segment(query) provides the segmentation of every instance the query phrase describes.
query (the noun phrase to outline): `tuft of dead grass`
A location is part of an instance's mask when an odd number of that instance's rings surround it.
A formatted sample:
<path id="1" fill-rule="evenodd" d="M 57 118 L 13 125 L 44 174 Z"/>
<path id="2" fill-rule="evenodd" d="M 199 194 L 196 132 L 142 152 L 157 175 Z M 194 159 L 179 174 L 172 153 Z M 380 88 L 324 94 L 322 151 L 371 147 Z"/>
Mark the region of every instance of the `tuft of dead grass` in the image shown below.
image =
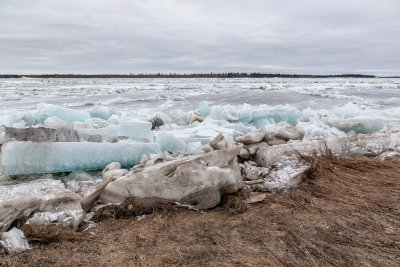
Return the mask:
<path id="1" fill-rule="evenodd" d="M 0 256 L 0 264 L 18 266 L 72 265 L 84 266 L 100 265 L 123 266 L 135 265 L 152 266 L 170 265 L 245 266 L 352 266 L 356 265 L 377 266 L 400 266 L 400 167 L 398 162 L 383 161 L 367 158 L 356 158 L 338 159 L 330 155 L 323 158 L 309 157 L 311 166 L 303 183 L 293 190 L 282 194 L 268 194 L 264 202 L 251 205 L 244 213 L 230 213 L 223 209 L 201 212 L 186 209 L 158 210 L 139 221 L 135 218 L 125 219 L 107 219 L 83 234 L 88 238 L 74 241 L 68 240 L 43 244 L 33 244 L 33 249 L 14 256 Z"/>
<path id="2" fill-rule="evenodd" d="M 82 233 L 73 231 L 73 230 L 57 224 L 35 225 L 26 224 L 21 227 L 21 229 L 29 242 L 46 243 L 54 242 L 69 241 L 77 241 L 82 239 L 84 235 Z"/>

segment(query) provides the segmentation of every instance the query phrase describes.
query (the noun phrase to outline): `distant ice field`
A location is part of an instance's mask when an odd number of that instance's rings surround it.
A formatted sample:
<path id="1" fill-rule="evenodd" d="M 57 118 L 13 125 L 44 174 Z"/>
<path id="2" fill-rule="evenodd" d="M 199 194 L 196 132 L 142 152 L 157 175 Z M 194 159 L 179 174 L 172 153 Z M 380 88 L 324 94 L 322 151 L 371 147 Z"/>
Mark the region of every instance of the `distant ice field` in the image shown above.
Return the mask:
<path id="1" fill-rule="evenodd" d="M 305 140 L 344 138 L 356 134 L 370 134 L 399 131 L 400 127 L 400 79 L 379 78 L 367 79 L 344 78 L 316 79 L 254 79 L 246 78 L 224 79 L 42 79 L 22 78 L 18 79 L 0 79 L 0 143 L 2 147 L 2 164 L 7 165 L 6 174 L 29 174 L 34 168 L 36 173 L 50 173 L 102 169 L 108 162 L 117 161 L 126 166 L 132 166 L 138 163 L 143 154 L 166 153 L 201 153 L 210 142 L 221 133 L 230 145 L 239 137 L 263 127 L 286 126 L 295 126 L 303 131 Z M 48 130 L 49 140 L 40 140 L 49 144 L 11 143 L 15 138 L 5 132 L 19 132 L 18 128 L 26 128 L 30 131 L 46 131 L 34 128 L 43 126 L 57 130 Z M 64 152 L 71 148 L 68 160 L 55 157 Z M 397 136 L 389 147 L 398 147 Z M 20 137 L 16 140 L 32 140 L 32 136 Z M 22 156 L 28 156 L 23 160 L 24 166 L 20 164 Z M 121 147 L 128 149 L 122 156 Z M 71 144 L 57 144 L 57 142 L 71 142 Z"/>
<path id="2" fill-rule="evenodd" d="M 302 109 L 310 107 L 316 109 L 327 109 L 346 104 L 350 102 L 359 105 L 381 110 L 387 108 L 400 106 L 400 79 L 384 79 L 380 78 L 368 79 L 343 78 L 321 79 L 283 79 L 279 78 L 265 79 L 236 78 L 232 79 L 31 79 L 0 79 L 0 106 L 2 111 L 9 110 L 35 110 L 38 104 L 42 102 L 77 109 L 86 109 L 92 106 L 106 106 L 119 111 L 136 111 L 145 109 L 149 112 L 179 109 L 186 111 L 198 108 L 200 101 L 207 101 L 211 105 L 241 104 L 260 105 L 264 104 L 273 106 L 289 104 L 297 108 Z"/>

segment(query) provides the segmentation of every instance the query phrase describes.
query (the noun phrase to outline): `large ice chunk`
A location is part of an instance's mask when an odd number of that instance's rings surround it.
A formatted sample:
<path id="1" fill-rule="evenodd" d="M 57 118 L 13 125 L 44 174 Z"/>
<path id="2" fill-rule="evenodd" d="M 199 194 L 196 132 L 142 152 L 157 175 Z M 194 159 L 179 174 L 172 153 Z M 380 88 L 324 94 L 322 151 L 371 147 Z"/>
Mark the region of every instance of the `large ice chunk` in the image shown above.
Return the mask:
<path id="1" fill-rule="evenodd" d="M 189 152 L 189 150 L 192 150 L 190 145 L 188 145 L 182 140 L 178 138 L 171 133 L 169 133 L 165 131 L 160 131 L 157 135 L 155 141 L 155 142 L 159 143 L 163 151 L 167 151 L 171 153 L 182 152 Z"/>
<path id="2" fill-rule="evenodd" d="M 357 116 L 359 117 L 347 118 L 331 118 L 327 120 L 327 124 L 340 130 L 346 132 L 353 131 L 357 133 L 373 133 L 380 130 L 384 127 L 385 123 L 384 118 L 380 117 L 373 117 Z"/>
<path id="3" fill-rule="evenodd" d="M 14 221 L 18 226 L 18 221 L 22 224 L 25 222 L 33 224 L 42 224 L 55 222 L 76 230 L 83 216 L 83 211 L 80 202 L 80 196 L 66 189 L 64 185 L 60 180 L 46 179 L 40 179 L 29 182 L 15 185 L 5 186 L 0 186 L 0 231 L 6 231 Z"/>
<path id="4" fill-rule="evenodd" d="M 1 163 L 5 168 L 5 175 L 27 174 L 38 173 L 47 173 L 68 172 L 80 170 L 93 170 L 102 169 L 111 162 L 119 162 L 123 166 L 131 167 L 139 162 L 143 154 L 149 155 L 161 153 L 159 144 L 153 143 L 128 142 L 108 143 L 72 142 L 45 142 L 41 143 L 25 142 L 8 142 L 2 146 L 2 159 Z"/>
<path id="5" fill-rule="evenodd" d="M 106 203 L 122 202 L 126 197 L 132 196 L 139 197 L 157 197 L 192 205 L 200 209 L 207 209 L 216 206 L 220 201 L 221 195 L 229 194 L 235 192 L 243 187 L 241 175 L 237 162 L 237 156 L 241 148 L 238 144 L 227 149 L 223 150 L 213 151 L 203 155 L 180 158 L 174 160 L 161 163 L 139 170 L 133 170 L 123 176 L 108 184 L 100 196 L 100 200 Z"/>
<path id="6" fill-rule="evenodd" d="M 68 121 L 78 121 L 83 122 L 91 117 L 90 113 L 86 110 L 76 110 L 62 107 L 50 104 L 43 103 L 39 103 L 37 107 L 37 116 L 40 121 L 43 122 L 49 117 L 55 116 L 63 120 Z"/>
<path id="7" fill-rule="evenodd" d="M 109 108 L 107 107 L 97 107 L 97 106 L 92 109 L 89 110 L 90 116 L 93 118 L 100 118 L 106 120 L 111 116 L 111 113 Z"/>

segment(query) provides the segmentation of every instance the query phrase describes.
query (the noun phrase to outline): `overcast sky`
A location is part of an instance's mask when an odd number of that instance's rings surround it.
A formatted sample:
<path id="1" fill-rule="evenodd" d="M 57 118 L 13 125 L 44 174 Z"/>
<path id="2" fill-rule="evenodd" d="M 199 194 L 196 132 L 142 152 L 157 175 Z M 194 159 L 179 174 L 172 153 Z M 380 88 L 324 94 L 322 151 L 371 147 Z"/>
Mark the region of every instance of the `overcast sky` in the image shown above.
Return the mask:
<path id="1" fill-rule="evenodd" d="M 177 1 L 81 0 L 58 1 L 54 0 L 0 0 L 0 73 L 103 73 L 158 72 L 198 72 L 255 71 L 273 73 L 313 73 L 317 74 L 354 73 L 393 75 L 400 73 L 400 0 L 281 0 L 239 1 L 197 0 Z"/>

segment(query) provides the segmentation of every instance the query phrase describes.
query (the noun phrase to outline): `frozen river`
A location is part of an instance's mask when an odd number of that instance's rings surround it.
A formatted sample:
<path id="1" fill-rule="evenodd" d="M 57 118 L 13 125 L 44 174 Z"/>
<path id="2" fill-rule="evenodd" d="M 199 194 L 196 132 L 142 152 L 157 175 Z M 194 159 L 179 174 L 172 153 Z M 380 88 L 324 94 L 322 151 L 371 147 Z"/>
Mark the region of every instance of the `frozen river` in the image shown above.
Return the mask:
<path id="1" fill-rule="evenodd" d="M 21 128 L 44 126 L 51 128 L 68 128 L 76 135 L 65 137 L 65 133 L 58 133 L 47 141 L 64 140 L 85 142 L 76 144 L 72 152 L 80 154 L 82 149 L 83 159 L 90 158 L 94 151 L 116 148 L 114 152 L 107 152 L 126 165 L 135 164 L 139 161 L 141 155 L 129 152 L 123 155 L 119 152 L 128 144 L 110 145 L 110 143 L 128 142 L 131 149 L 137 151 L 154 151 L 174 153 L 201 153 L 202 149 L 219 134 L 223 134 L 230 145 L 238 137 L 265 126 L 278 125 L 289 125 L 301 128 L 305 135 L 305 139 L 322 139 L 339 138 L 358 133 L 374 133 L 400 122 L 400 79 L 378 78 L 332 78 L 316 79 L 248 78 L 220 79 L 210 78 L 196 79 L 39 79 L 0 79 L 0 142 L 7 142 L 6 130 L 3 126 Z M 77 156 L 70 157 L 71 167 L 56 170 L 90 169 L 104 167 L 109 158 L 95 158 L 91 161 L 83 161 Z M 17 150 L 25 151 L 27 144 L 13 146 L 7 145 L 10 155 L 2 159 L 16 164 L 15 173 L 29 172 L 26 166 L 19 170 L 18 159 L 10 160 Z M 62 144 L 49 144 L 49 146 L 62 150 L 74 146 Z M 32 169 L 41 166 L 40 158 L 34 165 L 32 160 L 28 158 L 24 161 L 33 163 Z M 156 144 L 146 145 L 138 150 L 137 141 Z M 162 123 L 155 128 L 154 118 L 159 118 Z M 29 149 L 40 149 L 46 151 L 43 146 L 36 148 L 33 143 Z M 46 169 L 45 163 L 38 171 Z M 52 156 L 47 161 L 57 158 Z M 79 168 L 74 166 L 81 164 Z"/>
<path id="2" fill-rule="evenodd" d="M 179 109 L 186 111 L 198 108 L 199 101 L 208 101 L 210 105 L 243 104 L 259 105 L 264 104 L 273 106 L 283 104 L 289 104 L 300 109 L 310 107 L 318 109 L 335 107 L 349 102 L 377 109 L 383 109 L 400 106 L 400 79 L 386 79 L 382 78 L 362 79 L 351 78 L 313 79 L 283 79 L 279 78 L 263 79 L 239 78 L 235 79 L 0 79 L 0 100 L 1 110 L 35 110 L 38 103 L 43 102 L 78 109 L 85 109 L 95 105 L 102 106 L 107 106 L 118 111 L 134 111 L 146 109 L 151 112 Z"/>

